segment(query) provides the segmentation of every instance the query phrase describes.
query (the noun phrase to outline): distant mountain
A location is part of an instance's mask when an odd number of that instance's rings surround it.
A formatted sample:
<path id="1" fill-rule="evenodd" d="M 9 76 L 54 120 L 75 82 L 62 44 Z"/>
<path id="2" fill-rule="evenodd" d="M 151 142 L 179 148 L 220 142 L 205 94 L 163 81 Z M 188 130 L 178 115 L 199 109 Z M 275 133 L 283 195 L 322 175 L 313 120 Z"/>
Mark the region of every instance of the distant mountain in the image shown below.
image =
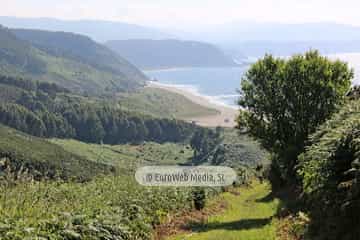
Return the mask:
<path id="1" fill-rule="evenodd" d="M 103 21 L 93 20 L 79 20 L 75 21 L 54 19 L 50 18 L 23 18 L 0 16 L 0 24 L 10 28 L 36 29 L 43 30 L 72 32 L 88 36 L 99 42 L 103 42 L 116 39 L 119 40 L 139 38 L 154 39 L 164 39 L 173 38 L 174 36 L 163 32 L 154 28 L 145 27 L 133 24 L 129 24 L 120 22 Z"/>
<path id="2" fill-rule="evenodd" d="M 329 55 L 327 54 L 345 53 L 349 53 L 360 52 L 360 41 L 355 40 L 349 41 L 305 41 L 304 42 L 290 41 L 285 42 L 283 41 L 254 41 L 240 42 L 237 44 L 228 45 L 224 45 L 224 48 L 226 48 L 227 53 L 235 58 L 242 57 L 242 59 L 244 55 L 252 57 L 259 57 L 264 56 L 265 53 L 272 54 L 278 56 L 289 56 L 295 54 L 302 53 L 311 49 L 315 49 L 319 50 L 322 54 Z"/>
<path id="3" fill-rule="evenodd" d="M 128 91 L 142 86 L 147 79 L 140 71 L 126 61 L 110 50 L 86 37 L 69 33 L 59 32 L 50 32 L 26 30 L 9 30 L 0 26 L 0 73 L 12 76 L 20 76 L 26 78 L 31 78 L 42 81 L 54 82 L 73 91 L 94 94 L 102 94 L 106 92 Z"/>
<path id="4" fill-rule="evenodd" d="M 333 23 L 311 23 L 293 24 L 271 23 L 245 22 L 233 22 L 201 29 L 193 32 L 183 33 L 175 33 L 188 39 L 193 39 L 218 43 L 234 43 L 250 41 L 274 41 L 291 42 L 328 41 L 339 41 L 360 40 L 360 26 L 356 26 Z"/>
<path id="5" fill-rule="evenodd" d="M 20 39 L 28 41 L 36 47 L 46 52 L 51 55 L 68 58 L 77 61 L 90 65 L 93 67 L 119 75 L 125 78 L 131 76 L 137 79 L 143 79 L 145 78 L 141 72 L 120 56 L 103 45 L 96 43 L 88 37 L 77 34 L 62 32 L 54 32 L 38 30 L 12 29 L 12 32 Z"/>
<path id="6" fill-rule="evenodd" d="M 191 41 L 169 40 L 158 40 L 136 39 L 131 40 L 122 40 L 110 41 L 106 43 L 108 47 L 123 56 L 138 67 L 142 69 L 153 69 L 179 67 L 217 67 L 236 66 L 236 63 L 229 57 L 224 54 L 220 49 L 213 45 L 207 43 Z"/>
<path id="7" fill-rule="evenodd" d="M 278 55 L 290 55 L 296 53 L 303 52 L 312 48 L 318 49 L 323 53 L 355 52 L 360 50 L 360 26 L 356 26 L 333 23 L 313 23 L 293 24 L 271 23 L 245 22 L 233 22 L 201 29 L 191 32 L 172 32 L 183 38 L 201 41 L 207 41 L 215 44 L 230 52 L 233 57 L 239 57 L 243 54 L 249 56 L 262 56 L 266 53 L 272 53 Z"/>

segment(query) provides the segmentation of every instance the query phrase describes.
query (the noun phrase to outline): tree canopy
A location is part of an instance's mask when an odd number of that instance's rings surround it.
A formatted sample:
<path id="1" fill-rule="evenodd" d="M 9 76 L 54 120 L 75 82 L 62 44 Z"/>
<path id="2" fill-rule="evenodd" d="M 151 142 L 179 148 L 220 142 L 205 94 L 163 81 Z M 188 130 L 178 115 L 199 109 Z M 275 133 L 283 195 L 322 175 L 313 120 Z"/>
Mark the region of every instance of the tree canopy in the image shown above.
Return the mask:
<path id="1" fill-rule="evenodd" d="M 0 85 L 5 87 L 0 87 L 0 123 L 32 135 L 42 137 L 73 138 L 86 142 L 97 143 L 102 142 L 108 144 L 133 143 L 139 143 L 144 141 L 167 142 L 181 142 L 190 139 L 194 131 L 201 128 L 190 123 L 174 119 L 158 118 L 122 110 L 96 98 L 88 98 L 73 94 L 55 84 L 42 83 L 0 76 Z M 8 89 L 18 94 L 7 94 Z"/>
<path id="2" fill-rule="evenodd" d="M 349 89 L 354 74 L 347 64 L 338 60 L 332 61 L 320 55 L 318 51 L 310 51 L 302 55 L 295 55 L 288 59 L 276 58 L 271 55 L 267 55 L 251 66 L 243 78 L 241 85 L 241 97 L 238 104 L 243 108 L 238 119 L 238 127 L 246 130 L 253 136 L 261 141 L 262 145 L 273 153 L 273 165 L 284 179 L 296 176 L 294 169 L 297 163 L 297 156 L 304 150 L 309 134 L 313 133 L 317 127 L 332 115 L 343 101 L 346 93 Z"/>

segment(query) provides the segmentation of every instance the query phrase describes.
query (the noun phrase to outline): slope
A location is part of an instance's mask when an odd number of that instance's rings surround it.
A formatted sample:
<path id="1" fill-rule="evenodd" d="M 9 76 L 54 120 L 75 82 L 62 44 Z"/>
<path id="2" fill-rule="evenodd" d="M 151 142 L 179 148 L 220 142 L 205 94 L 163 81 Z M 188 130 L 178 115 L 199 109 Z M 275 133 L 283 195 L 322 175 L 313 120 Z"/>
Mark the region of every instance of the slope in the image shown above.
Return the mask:
<path id="1" fill-rule="evenodd" d="M 48 54 L 59 57 L 63 57 L 91 65 L 93 67 L 104 71 L 108 71 L 121 76 L 124 78 L 128 78 L 131 76 L 136 79 L 143 80 L 146 78 L 142 73 L 124 59 L 104 46 L 95 42 L 86 36 L 65 32 L 56 32 L 25 29 L 13 29 L 12 32 L 20 39 L 27 41 Z"/>
<path id="2" fill-rule="evenodd" d="M 1 58 L 0 65 L 0 73 L 4 75 L 19 76 L 26 78 L 31 78 L 37 80 L 57 83 L 59 85 L 80 93 L 98 94 L 103 94 L 107 92 L 126 91 L 130 91 L 142 86 L 146 78 L 142 73 L 126 62 L 118 60 L 117 64 L 110 64 L 107 62 L 113 63 L 114 58 L 107 61 L 109 55 L 98 53 L 97 49 L 90 49 L 98 45 L 88 44 L 88 52 L 93 52 L 93 58 L 101 56 L 100 60 L 109 68 L 107 69 L 103 66 L 96 65 L 96 62 L 92 62 L 88 59 L 81 58 L 74 54 L 60 54 L 60 56 L 53 53 L 61 50 L 51 49 L 46 51 L 38 49 L 29 42 L 18 38 L 12 32 L 5 28 L 0 27 L 0 54 Z M 110 66 L 116 68 L 120 66 L 119 72 L 109 70 Z M 78 41 L 82 41 L 83 37 L 75 38 Z M 89 54 L 83 52 L 83 56 Z M 67 52 L 63 50 L 60 52 Z"/>
<path id="3" fill-rule="evenodd" d="M 80 180 L 81 181 L 90 179 L 99 174 L 104 173 L 110 173 L 112 168 L 100 163 L 95 163 L 77 155 L 66 151 L 62 148 L 43 139 L 31 136 L 2 125 L 0 123 L 0 173 L 7 169 L 18 174 L 19 171 L 28 171 L 28 173 L 36 178 L 49 178 L 72 179 Z"/>

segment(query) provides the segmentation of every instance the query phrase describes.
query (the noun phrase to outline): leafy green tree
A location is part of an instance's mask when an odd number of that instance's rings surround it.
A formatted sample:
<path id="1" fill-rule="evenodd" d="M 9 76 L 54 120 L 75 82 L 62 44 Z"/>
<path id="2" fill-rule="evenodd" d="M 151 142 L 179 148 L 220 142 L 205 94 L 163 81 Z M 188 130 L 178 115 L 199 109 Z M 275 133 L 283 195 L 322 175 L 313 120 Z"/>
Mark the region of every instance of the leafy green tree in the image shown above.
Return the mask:
<path id="1" fill-rule="evenodd" d="M 295 167 L 297 163 L 297 157 L 304 149 L 308 137 L 321 124 L 337 110 L 338 105 L 343 102 L 345 94 L 351 86 L 351 80 L 354 76 L 353 72 L 346 63 L 339 61 L 332 61 L 320 55 L 318 51 L 310 51 L 302 55 L 296 55 L 286 60 L 267 55 L 262 59 L 252 65 L 244 77 L 241 84 L 241 98 L 238 104 L 244 108 L 238 119 L 238 127 L 246 130 L 253 136 L 261 141 L 262 145 L 273 153 L 273 168 L 280 173 L 283 180 L 295 177 Z"/>

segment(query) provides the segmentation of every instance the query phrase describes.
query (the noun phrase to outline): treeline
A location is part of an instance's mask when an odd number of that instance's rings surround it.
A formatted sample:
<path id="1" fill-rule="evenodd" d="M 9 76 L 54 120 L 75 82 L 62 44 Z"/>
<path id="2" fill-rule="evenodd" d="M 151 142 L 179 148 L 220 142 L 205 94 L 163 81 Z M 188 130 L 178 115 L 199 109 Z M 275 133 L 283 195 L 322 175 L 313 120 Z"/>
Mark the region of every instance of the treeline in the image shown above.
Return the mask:
<path id="1" fill-rule="evenodd" d="M 6 76 L 0 76 L 0 84 L 3 84 L 13 86 L 29 91 L 40 91 L 44 92 L 53 96 L 54 94 L 63 92 L 64 93 L 69 93 L 71 92 L 67 89 L 62 87 L 54 83 L 44 82 L 39 82 L 35 81 L 25 80 L 21 78 L 17 78 Z"/>
<path id="2" fill-rule="evenodd" d="M 6 77 L 0 77 L 0 84 L 11 86 L 21 89 L 20 97 L 10 100 L 4 98 L 0 104 L 0 123 L 4 124 L 35 136 L 44 137 L 73 138 L 86 142 L 97 143 L 103 142 L 109 144 L 132 143 L 145 141 L 166 142 L 178 142 L 189 139 L 196 127 L 192 124 L 172 119 L 156 119 L 151 117 L 123 111 L 105 103 L 101 103 L 95 99 L 90 99 L 70 94 L 67 90 L 60 87 L 54 84 L 33 82 L 25 80 Z"/>

